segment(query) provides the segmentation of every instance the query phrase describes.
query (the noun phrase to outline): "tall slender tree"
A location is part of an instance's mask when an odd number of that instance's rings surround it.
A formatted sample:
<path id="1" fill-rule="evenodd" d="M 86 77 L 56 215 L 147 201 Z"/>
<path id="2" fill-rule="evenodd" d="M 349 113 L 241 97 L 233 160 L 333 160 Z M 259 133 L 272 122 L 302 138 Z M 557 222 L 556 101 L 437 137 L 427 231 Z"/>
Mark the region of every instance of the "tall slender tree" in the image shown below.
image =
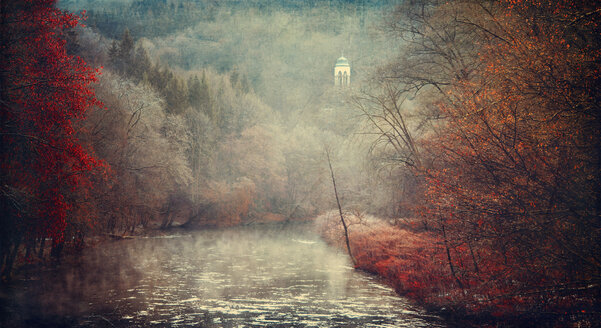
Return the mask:
<path id="1" fill-rule="evenodd" d="M 88 109 L 101 105 L 96 99 L 90 85 L 96 78 L 97 71 L 91 68 L 80 58 L 68 55 L 65 46 L 65 32 L 78 25 L 80 17 L 54 8 L 54 1 L 46 0 L 0 1 L 0 199 L 0 263 L 3 280 L 8 278 L 19 247 L 24 240 L 43 240 L 52 237 L 54 253 L 58 254 L 72 220 L 71 212 L 77 207 L 70 194 L 90 188 L 86 174 L 99 164 L 88 148 L 81 144 L 75 136 L 75 122 L 84 118 Z"/>

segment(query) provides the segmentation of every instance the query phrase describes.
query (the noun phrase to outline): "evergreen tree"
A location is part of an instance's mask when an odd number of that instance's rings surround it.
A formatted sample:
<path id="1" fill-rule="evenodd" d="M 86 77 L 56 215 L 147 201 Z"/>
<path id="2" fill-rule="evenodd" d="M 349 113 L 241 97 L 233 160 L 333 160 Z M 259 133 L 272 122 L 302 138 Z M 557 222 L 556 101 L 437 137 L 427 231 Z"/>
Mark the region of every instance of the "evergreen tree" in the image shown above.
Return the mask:
<path id="1" fill-rule="evenodd" d="M 245 74 L 243 74 L 240 80 L 240 81 L 239 85 L 242 92 L 245 93 L 249 93 L 249 92 L 251 89 L 250 82 L 247 75 Z"/>
<path id="2" fill-rule="evenodd" d="M 151 86 L 153 86 L 160 94 L 162 91 L 161 86 L 164 85 L 164 81 L 162 81 L 161 71 L 161 67 L 159 63 L 155 64 L 157 65 L 153 65 L 149 72 L 148 77 Z"/>
<path id="3" fill-rule="evenodd" d="M 119 57 L 124 61 L 130 58 L 131 55 L 134 48 L 134 43 L 133 39 L 130 34 L 129 29 L 126 28 L 123 33 L 119 49 Z"/>
<path id="4" fill-rule="evenodd" d="M 235 88 L 239 81 L 240 75 L 237 68 L 234 68 L 231 73 L 230 76 L 230 82 L 232 86 L 233 87 Z"/>
<path id="5" fill-rule="evenodd" d="M 173 114 L 182 114 L 185 110 L 187 102 L 186 92 L 186 88 L 185 84 L 176 77 L 173 77 L 170 71 L 171 78 L 168 81 L 165 89 L 163 94 L 167 102 L 168 111 Z"/>
<path id="6" fill-rule="evenodd" d="M 117 64 L 119 60 L 119 46 L 116 40 L 113 40 L 110 47 L 108 51 L 109 60 L 112 65 L 116 67 Z"/>
<path id="7" fill-rule="evenodd" d="M 197 76 L 190 77 L 188 81 L 188 102 L 191 107 L 196 108 L 201 108 L 202 98 L 202 92 L 203 94 L 201 83 Z"/>
<path id="8" fill-rule="evenodd" d="M 118 55 L 118 61 L 116 67 L 118 71 L 122 74 L 131 75 L 132 71 L 131 65 L 132 63 L 132 55 L 134 46 L 134 42 L 127 27 L 123 33 L 122 38 L 119 44 Z"/>
<path id="9" fill-rule="evenodd" d="M 207 81 L 206 74 L 203 70 L 203 74 L 201 78 L 200 84 L 199 107 L 210 117 L 215 116 L 211 114 L 213 110 L 213 104 L 211 99 L 211 95 Z"/>
<path id="10" fill-rule="evenodd" d="M 131 76 L 137 81 L 142 81 L 144 76 L 148 74 L 152 68 L 152 64 L 150 59 L 146 51 L 142 46 L 138 46 L 135 50 L 133 61 L 131 67 Z"/>

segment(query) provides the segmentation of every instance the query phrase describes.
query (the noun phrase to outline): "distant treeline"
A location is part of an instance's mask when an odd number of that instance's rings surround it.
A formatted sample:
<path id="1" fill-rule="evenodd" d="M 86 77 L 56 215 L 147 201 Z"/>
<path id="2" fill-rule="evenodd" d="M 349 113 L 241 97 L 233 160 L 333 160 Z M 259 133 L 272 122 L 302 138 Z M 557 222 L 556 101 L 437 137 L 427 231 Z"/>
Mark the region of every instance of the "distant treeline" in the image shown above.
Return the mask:
<path id="1" fill-rule="evenodd" d="M 86 9 L 86 25 L 101 35 L 111 39 L 120 39 L 126 29 L 135 42 L 140 41 L 151 57 L 156 58 L 164 65 L 186 71 L 210 68 L 227 75 L 236 70 L 263 101 L 279 112 L 292 112 L 307 107 L 307 103 L 318 99 L 325 89 L 333 83 L 331 73 L 336 59 L 343 53 L 351 62 L 353 87 L 357 85 L 380 60 L 395 52 L 397 45 L 381 42 L 374 32 L 388 8 L 385 1 L 367 1 L 363 3 L 284 1 L 270 6 L 260 1 L 247 2 L 171 1 L 158 1 L 90 2 L 80 0 L 60 3 L 62 7 L 75 11 Z"/>
<path id="2" fill-rule="evenodd" d="M 125 28 L 129 29 L 134 37 L 152 37 L 163 36 L 191 26 L 200 21 L 215 21 L 218 10 L 225 8 L 232 11 L 250 9 L 255 9 L 263 13 L 281 10 L 290 11 L 307 11 L 317 9 L 353 12 L 375 8 L 389 6 L 397 2 L 392 0 L 312 0 L 308 1 L 290 0 L 270 0 L 266 1 L 258 0 L 228 0 L 224 1 L 204 0 L 189 1 L 185 0 L 145 0 L 92 2 L 84 0 L 68 0 L 60 2 L 60 6 L 74 11 L 86 9 L 88 17 L 87 24 L 98 29 L 105 35 L 112 38 L 119 37 Z"/>

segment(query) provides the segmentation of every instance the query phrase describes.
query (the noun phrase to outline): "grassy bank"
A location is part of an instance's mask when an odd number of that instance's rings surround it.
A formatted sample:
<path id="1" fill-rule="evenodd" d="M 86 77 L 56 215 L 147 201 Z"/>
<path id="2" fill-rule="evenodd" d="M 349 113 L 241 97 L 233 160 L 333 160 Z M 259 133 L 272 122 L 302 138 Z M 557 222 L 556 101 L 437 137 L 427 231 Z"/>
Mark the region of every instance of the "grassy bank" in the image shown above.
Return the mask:
<path id="1" fill-rule="evenodd" d="M 461 272 L 461 268 L 472 263 L 472 253 L 459 247 L 453 247 L 450 254 L 452 258 L 450 262 L 444 240 L 433 231 L 426 231 L 410 220 L 400 221 L 404 224 L 394 224 L 369 216 L 355 213 L 346 215 L 345 219 L 349 222 L 349 234 L 352 253 L 356 260 L 355 267 L 382 277 L 401 295 L 408 297 L 426 308 L 447 318 L 453 326 L 470 327 L 599 327 L 599 310 L 594 301 L 595 297 L 575 299 L 555 293 L 552 297 L 538 293 L 515 295 L 507 294 L 508 286 L 517 282 L 503 279 L 502 273 L 490 268 L 481 260 L 478 277 Z M 320 216 L 314 221 L 317 231 L 327 242 L 345 250 L 343 231 L 338 213 L 331 212 Z M 454 264 L 455 275 L 451 272 L 450 263 Z"/>

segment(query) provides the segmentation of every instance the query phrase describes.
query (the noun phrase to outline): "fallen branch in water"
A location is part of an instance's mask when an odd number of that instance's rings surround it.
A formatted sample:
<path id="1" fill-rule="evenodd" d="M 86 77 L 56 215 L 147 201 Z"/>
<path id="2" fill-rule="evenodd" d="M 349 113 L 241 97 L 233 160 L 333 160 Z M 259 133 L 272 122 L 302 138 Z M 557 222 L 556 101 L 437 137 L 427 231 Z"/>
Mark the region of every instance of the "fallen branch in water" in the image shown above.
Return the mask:
<path id="1" fill-rule="evenodd" d="M 108 236 L 113 239 L 118 240 L 131 239 L 135 239 L 135 236 L 124 235 L 110 234 L 105 234 Z"/>

